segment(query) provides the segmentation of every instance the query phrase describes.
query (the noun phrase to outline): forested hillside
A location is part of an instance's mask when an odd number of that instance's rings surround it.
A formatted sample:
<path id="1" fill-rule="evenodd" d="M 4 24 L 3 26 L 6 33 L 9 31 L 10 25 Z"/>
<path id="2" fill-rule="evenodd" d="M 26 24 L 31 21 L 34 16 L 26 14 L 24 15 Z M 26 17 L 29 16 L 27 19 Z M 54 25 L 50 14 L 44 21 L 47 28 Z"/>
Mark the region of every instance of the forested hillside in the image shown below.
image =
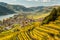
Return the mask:
<path id="1" fill-rule="evenodd" d="M 54 6 L 48 7 L 50 6 L 42 6 L 32 7 L 28 7 L 28 8 L 22 5 L 14 5 L 2 2 L 0 2 L 0 16 L 3 15 L 11 14 L 16 13 L 16 14 L 19 13 L 30 13 L 28 14 L 32 13 L 32 14 L 36 13 L 40 13 L 41 14 L 50 12 L 52 9 L 53 7 L 54 9 Z"/>

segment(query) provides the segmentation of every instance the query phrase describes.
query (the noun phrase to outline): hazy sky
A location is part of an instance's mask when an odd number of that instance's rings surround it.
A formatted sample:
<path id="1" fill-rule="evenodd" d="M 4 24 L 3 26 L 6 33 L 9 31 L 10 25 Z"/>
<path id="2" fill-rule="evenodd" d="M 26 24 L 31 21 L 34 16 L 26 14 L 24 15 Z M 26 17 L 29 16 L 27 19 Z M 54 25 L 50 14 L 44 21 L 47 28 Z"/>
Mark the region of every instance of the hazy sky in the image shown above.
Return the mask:
<path id="1" fill-rule="evenodd" d="M 36 6 L 47 6 L 56 5 L 60 5 L 60 0 L 0 0 L 0 2 L 5 2 L 10 4 L 14 4 L 23 5 L 27 7 Z"/>

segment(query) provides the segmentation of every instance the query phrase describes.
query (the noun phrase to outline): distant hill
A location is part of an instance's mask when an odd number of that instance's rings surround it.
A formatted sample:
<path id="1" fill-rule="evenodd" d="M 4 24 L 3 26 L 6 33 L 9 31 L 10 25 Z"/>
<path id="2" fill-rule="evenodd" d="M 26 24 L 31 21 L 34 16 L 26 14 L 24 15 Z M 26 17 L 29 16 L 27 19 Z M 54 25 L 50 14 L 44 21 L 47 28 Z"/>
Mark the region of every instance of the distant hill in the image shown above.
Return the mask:
<path id="1" fill-rule="evenodd" d="M 46 13 L 51 11 L 53 7 L 51 6 L 52 7 L 48 6 L 39 6 L 35 7 L 31 7 L 31 9 L 32 9 L 36 12 L 41 12 Z"/>
<path id="2" fill-rule="evenodd" d="M 37 12 L 46 13 L 51 11 L 53 7 L 54 9 L 54 6 L 40 6 L 27 8 L 25 6 L 19 5 L 13 5 L 2 2 L 0 2 L 0 7 L 1 5 L 0 9 L 0 13 L 1 11 L 0 15 L 9 14 L 15 13 L 18 12 Z"/>
<path id="3" fill-rule="evenodd" d="M 0 15 L 4 15 L 11 14 L 15 13 L 15 12 L 7 8 L 0 5 Z"/>
<path id="4" fill-rule="evenodd" d="M 24 7 L 25 6 L 19 5 L 13 5 L 2 2 L 0 2 L 0 5 L 5 7 L 11 10 L 16 11 L 22 11 L 26 12 L 33 11 L 32 9 Z"/>
<path id="5" fill-rule="evenodd" d="M 29 12 L 34 11 L 32 9 L 24 7 L 25 6 L 19 5 L 12 5 L 2 2 L 0 2 L 0 15 L 13 14 L 11 13 L 22 12 Z"/>

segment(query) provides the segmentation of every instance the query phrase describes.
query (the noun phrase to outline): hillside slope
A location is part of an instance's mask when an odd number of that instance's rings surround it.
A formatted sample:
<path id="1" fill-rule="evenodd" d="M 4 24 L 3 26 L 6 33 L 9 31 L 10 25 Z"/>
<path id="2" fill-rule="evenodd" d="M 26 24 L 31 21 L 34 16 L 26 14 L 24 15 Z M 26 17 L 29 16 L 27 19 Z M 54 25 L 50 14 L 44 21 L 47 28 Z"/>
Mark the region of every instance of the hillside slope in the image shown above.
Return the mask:
<path id="1" fill-rule="evenodd" d="M 4 15 L 11 14 L 15 13 L 15 12 L 5 7 L 1 6 L 0 7 L 0 15 Z"/>
<path id="2" fill-rule="evenodd" d="M 60 40 L 60 9 L 59 8 L 56 9 L 55 7 L 50 14 L 51 14 L 46 17 L 46 18 L 43 20 L 43 22 L 42 22 L 44 25 L 41 25 L 41 23 L 36 21 L 35 22 L 30 23 L 27 26 L 21 27 L 19 24 L 14 24 L 14 27 L 12 29 L 5 31 L 4 32 L 0 33 L 0 40 Z M 47 20 L 47 21 L 46 21 Z M 46 21 L 46 22 L 45 21 Z"/>
<path id="3" fill-rule="evenodd" d="M 51 14 L 46 17 L 45 18 L 42 23 L 43 24 L 50 23 L 48 22 L 53 21 L 57 20 L 57 19 L 60 15 L 60 7 L 58 8 L 53 8 L 52 12 L 50 13 Z"/>

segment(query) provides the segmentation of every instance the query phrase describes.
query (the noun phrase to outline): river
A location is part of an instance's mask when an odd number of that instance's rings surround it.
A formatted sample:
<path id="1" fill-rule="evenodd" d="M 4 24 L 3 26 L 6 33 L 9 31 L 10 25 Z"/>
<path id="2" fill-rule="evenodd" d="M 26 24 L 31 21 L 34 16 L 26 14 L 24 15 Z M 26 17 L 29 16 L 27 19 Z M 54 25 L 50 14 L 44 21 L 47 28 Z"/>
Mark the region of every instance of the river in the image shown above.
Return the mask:
<path id="1" fill-rule="evenodd" d="M 0 17 L 1 22 L 2 20 L 7 18 L 12 17 L 15 15 L 18 15 L 16 14 L 11 14 L 7 15 L 1 16 Z"/>

